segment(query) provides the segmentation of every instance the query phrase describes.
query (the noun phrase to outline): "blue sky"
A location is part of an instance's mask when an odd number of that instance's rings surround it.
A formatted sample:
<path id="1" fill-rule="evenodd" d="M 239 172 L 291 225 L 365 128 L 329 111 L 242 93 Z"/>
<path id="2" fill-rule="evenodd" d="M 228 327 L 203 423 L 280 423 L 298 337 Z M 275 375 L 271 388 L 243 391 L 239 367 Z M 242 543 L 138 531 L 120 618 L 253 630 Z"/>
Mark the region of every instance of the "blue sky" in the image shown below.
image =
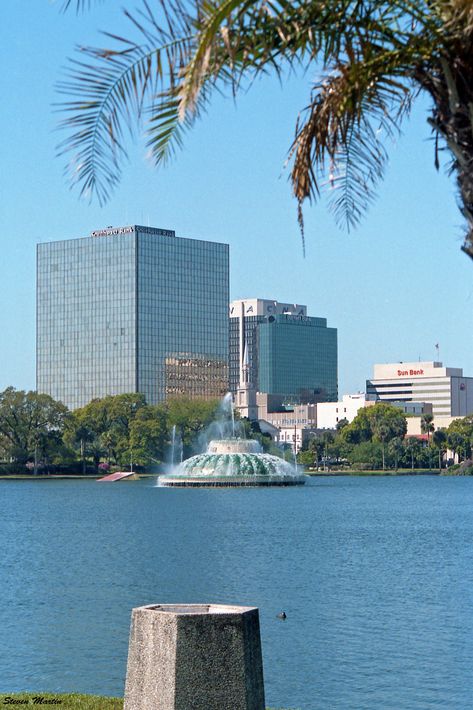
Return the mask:
<path id="1" fill-rule="evenodd" d="M 78 192 L 70 191 L 63 177 L 63 159 L 55 158 L 55 146 L 62 136 L 56 129 L 60 117 L 52 108 L 58 97 L 54 88 L 75 45 L 103 45 L 98 29 L 129 32 L 117 2 L 107 0 L 85 15 L 60 14 L 59 3 L 46 0 L 1 0 L 2 43 L 0 47 L 2 106 L 0 125 L 2 141 L 0 181 L 1 288 L 0 329 L 0 390 L 11 384 L 19 388 L 35 388 L 35 250 L 37 242 L 84 236 L 94 229 L 110 225 L 142 223 L 176 230 L 177 235 L 230 243 L 232 298 L 261 297 L 308 304 L 309 314 L 324 317 L 339 330 L 339 393 L 362 391 L 375 363 L 436 358 L 435 343 L 440 343 L 440 359 L 473 377 L 473 262 L 460 252 L 463 224 L 456 204 L 454 180 L 434 171 L 432 141 L 425 120 L 429 103 L 420 99 L 398 142 L 389 148 L 391 160 L 377 200 L 358 229 L 349 235 L 339 230 L 323 204 L 305 210 L 307 253 L 304 260 L 294 204 L 284 165 L 298 111 L 306 104 L 311 77 L 291 78 L 282 85 L 270 78 L 260 81 L 236 102 L 216 95 L 208 113 L 187 136 L 185 147 L 170 166 L 157 172 L 145 158 L 144 140 L 130 142 L 130 159 L 119 187 L 105 208 L 79 200 Z"/>

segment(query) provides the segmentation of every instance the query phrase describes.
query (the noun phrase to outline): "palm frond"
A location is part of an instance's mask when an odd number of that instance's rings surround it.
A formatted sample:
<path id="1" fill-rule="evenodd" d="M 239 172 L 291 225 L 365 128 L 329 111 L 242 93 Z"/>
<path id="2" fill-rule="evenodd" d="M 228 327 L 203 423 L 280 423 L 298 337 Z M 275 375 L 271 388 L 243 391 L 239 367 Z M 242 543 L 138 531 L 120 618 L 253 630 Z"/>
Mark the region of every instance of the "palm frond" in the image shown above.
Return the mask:
<path id="1" fill-rule="evenodd" d="M 197 25 L 196 48 L 186 68 L 181 90 L 182 111 L 192 110 L 196 97 L 210 76 L 217 77 L 222 68 L 231 68 L 233 80 L 238 88 L 238 78 L 246 71 L 253 73 L 273 68 L 280 72 L 281 63 L 285 61 L 291 65 L 307 63 L 316 59 L 324 65 L 330 65 L 334 59 L 344 57 L 351 48 L 371 42 L 387 48 L 402 48 L 413 34 L 412 25 L 413 18 L 419 16 L 419 35 L 425 28 L 420 23 L 423 14 L 417 11 L 415 0 L 399 0 L 391 4 L 383 0 L 372 0 L 369 11 L 364 0 L 298 0 L 291 2 L 284 0 L 209 0 L 202 3 Z"/>
<path id="2" fill-rule="evenodd" d="M 148 111 L 150 117 L 146 132 L 148 136 L 147 146 L 149 147 L 156 166 L 165 165 L 173 158 L 177 150 L 182 148 L 184 135 L 204 109 L 206 102 L 206 92 L 201 92 L 193 115 L 187 114 L 181 119 L 180 108 L 180 100 L 175 90 L 170 92 L 162 93 L 154 104 Z"/>
<path id="3" fill-rule="evenodd" d="M 412 90 L 405 82 L 396 78 L 395 73 L 399 60 L 382 53 L 382 57 L 361 62 L 354 58 L 345 64 L 339 64 L 335 70 L 314 88 L 313 97 L 303 116 L 296 127 L 296 135 L 288 157 L 293 160 L 291 175 L 293 190 L 299 206 L 299 221 L 303 230 L 302 204 L 306 199 L 313 201 L 323 188 L 329 188 L 329 204 L 338 224 L 344 224 L 348 230 L 357 224 L 374 198 L 377 185 L 384 175 L 387 154 L 384 142 L 386 138 L 391 138 L 399 131 L 402 118 L 409 110 Z"/>
<path id="4" fill-rule="evenodd" d="M 434 103 L 429 121 L 453 155 L 452 168 L 457 172 L 463 204 L 470 225 L 465 250 L 473 241 L 473 183 L 470 179 L 473 148 L 473 72 L 470 65 L 473 48 L 473 3 L 466 0 L 155 0 L 158 10 L 153 13 L 147 0 L 142 0 L 141 9 L 126 14 L 141 38 L 138 43 L 107 33 L 112 49 L 81 48 L 59 90 L 70 97 L 60 108 L 68 115 L 61 125 L 70 132 L 58 151 L 72 156 L 66 170 L 72 183 L 81 185 L 81 194 L 96 194 L 103 203 L 120 178 L 121 164 L 126 157 L 125 132 L 132 132 L 136 121 L 147 119 L 148 146 L 157 166 L 167 162 L 182 144 L 184 134 L 205 107 L 212 90 L 230 90 L 235 94 L 262 74 L 275 73 L 282 81 L 288 71 L 316 69 L 324 78 L 316 82 L 306 109 L 296 123 L 296 134 L 289 153 L 293 191 L 298 203 L 299 221 L 303 232 L 302 203 L 316 199 L 321 189 L 329 189 L 329 203 L 338 223 L 344 223 L 348 229 L 355 225 L 372 202 L 378 182 L 383 176 L 387 159 L 385 141 L 395 136 L 417 90 L 428 91 Z M 94 0 L 62 0 L 64 9 L 86 10 Z"/>
<path id="5" fill-rule="evenodd" d="M 67 78 L 58 87 L 59 92 L 72 97 L 58 107 L 68 115 L 59 126 L 71 134 L 57 146 L 59 155 L 67 154 L 71 156 L 66 168 L 66 175 L 72 185 L 80 184 L 80 195 L 92 197 L 95 193 L 101 205 L 107 200 L 120 179 L 122 162 L 127 157 L 124 132 L 133 133 L 135 124 L 140 122 L 152 105 L 154 120 L 150 128 L 153 138 L 153 151 L 158 163 L 166 142 L 171 142 L 174 137 L 178 145 L 180 138 L 177 124 L 169 124 L 170 99 L 174 100 L 180 69 L 189 60 L 191 36 L 180 31 L 188 28 L 180 13 L 180 26 L 168 22 L 162 27 L 158 25 L 146 2 L 143 13 L 132 20 L 147 41 L 140 45 L 118 36 L 107 34 L 113 43 L 113 49 L 79 48 L 81 59 L 72 60 Z"/>
<path id="6" fill-rule="evenodd" d="M 63 0 L 61 8 L 61 12 L 66 12 L 70 8 L 75 6 L 76 13 L 88 10 L 95 4 L 103 3 L 105 0 Z"/>

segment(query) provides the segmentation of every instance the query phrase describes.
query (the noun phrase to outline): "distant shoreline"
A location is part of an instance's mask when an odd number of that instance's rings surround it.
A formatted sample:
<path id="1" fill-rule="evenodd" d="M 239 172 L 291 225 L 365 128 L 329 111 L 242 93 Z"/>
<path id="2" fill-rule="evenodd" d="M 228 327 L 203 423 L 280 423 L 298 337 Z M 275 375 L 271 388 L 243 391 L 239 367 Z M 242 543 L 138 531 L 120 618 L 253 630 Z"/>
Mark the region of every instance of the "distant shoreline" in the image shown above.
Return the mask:
<path id="1" fill-rule="evenodd" d="M 375 470 L 371 471 L 349 470 L 313 471 L 305 471 L 304 473 L 311 477 L 352 476 L 396 476 L 441 475 L 438 470 L 422 469 L 401 469 L 397 471 L 389 470 Z M 25 480 L 29 481 L 62 480 L 97 480 L 103 477 L 103 474 L 53 474 L 49 475 L 41 474 L 36 475 L 32 474 L 13 474 L 9 475 L 0 475 L 0 480 Z M 160 474 L 152 473 L 139 473 L 139 478 L 149 478 L 156 477 Z"/>
<path id="2" fill-rule="evenodd" d="M 396 471 L 387 469 L 385 470 L 342 470 L 320 471 L 305 471 L 306 475 L 313 477 L 342 476 L 407 476 L 430 475 L 441 475 L 437 469 L 400 469 Z"/>
<path id="3" fill-rule="evenodd" d="M 101 474 L 36 474 L 38 475 L 30 474 L 9 474 L 11 475 L 4 474 L 0 475 L 0 480 L 47 480 L 98 480 L 107 474 L 99 473 Z M 160 475 L 155 473 L 140 473 L 137 475 L 141 478 L 151 478 Z"/>

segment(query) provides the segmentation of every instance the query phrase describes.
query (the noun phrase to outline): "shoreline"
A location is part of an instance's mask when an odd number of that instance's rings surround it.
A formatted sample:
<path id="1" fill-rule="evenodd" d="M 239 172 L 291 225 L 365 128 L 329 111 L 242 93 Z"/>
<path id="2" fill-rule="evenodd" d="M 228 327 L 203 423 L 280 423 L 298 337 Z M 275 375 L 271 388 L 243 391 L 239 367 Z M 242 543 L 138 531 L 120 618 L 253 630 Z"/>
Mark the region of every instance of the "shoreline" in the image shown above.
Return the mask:
<path id="1" fill-rule="evenodd" d="M 351 470 L 309 471 L 304 471 L 305 475 L 312 477 L 347 476 L 391 476 L 408 476 L 431 475 L 437 476 L 442 475 L 438 470 L 422 469 L 402 469 L 397 471 L 389 470 L 375 470 L 371 471 Z M 103 477 L 102 474 L 40 474 L 36 475 L 32 474 L 1 474 L 0 480 L 17 480 L 35 481 L 58 480 L 88 480 L 95 481 Z M 150 473 L 138 473 L 139 479 L 156 477 L 162 474 Z"/>
<path id="2" fill-rule="evenodd" d="M 385 469 L 387 470 L 346 470 L 318 471 L 305 471 L 306 475 L 313 477 L 342 476 L 408 476 L 431 475 L 437 476 L 441 475 L 439 471 L 434 469 L 416 469 L 412 470 L 401 469 L 397 471 Z"/>

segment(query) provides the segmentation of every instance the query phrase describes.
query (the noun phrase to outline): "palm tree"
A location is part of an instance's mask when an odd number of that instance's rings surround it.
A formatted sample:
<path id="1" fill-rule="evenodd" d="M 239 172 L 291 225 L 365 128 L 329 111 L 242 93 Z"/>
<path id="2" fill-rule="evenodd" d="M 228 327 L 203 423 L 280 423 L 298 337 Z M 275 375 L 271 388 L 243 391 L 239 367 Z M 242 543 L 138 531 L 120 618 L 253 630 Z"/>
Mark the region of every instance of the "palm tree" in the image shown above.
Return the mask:
<path id="1" fill-rule="evenodd" d="M 417 459 L 419 455 L 421 450 L 421 446 L 418 439 L 414 437 L 410 437 L 404 440 L 404 444 L 406 451 L 406 453 L 410 456 L 411 460 L 411 469 L 414 470 L 414 463 L 416 459 Z"/>
<path id="2" fill-rule="evenodd" d="M 468 441 L 464 434 L 456 431 L 447 431 L 447 445 L 449 449 L 453 452 L 454 456 L 458 455 L 458 461 L 461 462 L 466 456 L 466 452 L 468 445 Z M 461 458 L 463 455 L 463 459 Z"/>
<path id="3" fill-rule="evenodd" d="M 288 154 L 293 192 L 298 204 L 298 216 L 303 234 L 303 201 L 314 201 L 323 187 L 329 188 L 329 202 L 337 222 L 349 228 L 356 224 L 373 199 L 377 184 L 383 176 L 387 157 L 386 143 L 398 134 L 402 121 L 409 115 L 414 98 L 425 93 L 431 101 L 427 119 L 434 141 L 434 163 L 439 168 L 439 151 L 446 148 L 451 171 L 455 174 L 466 227 L 463 249 L 473 259 L 473 4 L 468 0 L 238 0 L 143 0 L 142 9 L 129 16 L 140 38 L 136 41 L 109 34 L 107 48 L 82 48 L 60 90 L 70 97 L 62 107 L 68 114 L 63 124 L 70 131 L 59 150 L 71 154 L 67 167 L 72 183 L 78 183 L 82 193 L 105 201 L 119 179 L 122 160 L 125 156 L 124 129 L 132 127 L 135 117 L 147 119 L 148 144 L 156 165 L 166 162 L 182 143 L 184 132 L 204 110 L 212 91 L 230 90 L 234 95 L 251 84 L 258 75 L 273 72 L 283 80 L 287 72 L 296 71 L 308 77 L 308 99 L 295 121 L 295 135 Z M 64 0 L 65 6 L 87 7 L 93 0 Z"/>
<path id="4" fill-rule="evenodd" d="M 435 429 L 433 422 L 433 414 L 424 414 L 421 418 L 421 431 L 423 434 L 427 434 L 428 440 L 428 444 L 430 444 L 430 435 Z"/>
<path id="5" fill-rule="evenodd" d="M 388 451 L 390 455 L 394 460 L 394 467 L 397 472 L 399 465 L 399 460 L 401 457 L 404 450 L 403 439 L 400 437 L 395 437 L 389 441 L 388 447 Z"/>
<path id="6" fill-rule="evenodd" d="M 430 439 L 430 435 L 435 429 L 433 422 L 433 414 L 424 414 L 421 418 L 421 431 L 423 434 L 427 434 L 427 445 L 429 457 L 429 468 L 432 468 L 431 454 Z"/>
<path id="7" fill-rule="evenodd" d="M 447 433 L 443 430 L 439 429 L 433 432 L 432 441 L 433 446 L 438 450 L 438 459 L 439 473 L 441 473 L 442 461 L 442 456 L 446 449 L 447 445 Z"/>

